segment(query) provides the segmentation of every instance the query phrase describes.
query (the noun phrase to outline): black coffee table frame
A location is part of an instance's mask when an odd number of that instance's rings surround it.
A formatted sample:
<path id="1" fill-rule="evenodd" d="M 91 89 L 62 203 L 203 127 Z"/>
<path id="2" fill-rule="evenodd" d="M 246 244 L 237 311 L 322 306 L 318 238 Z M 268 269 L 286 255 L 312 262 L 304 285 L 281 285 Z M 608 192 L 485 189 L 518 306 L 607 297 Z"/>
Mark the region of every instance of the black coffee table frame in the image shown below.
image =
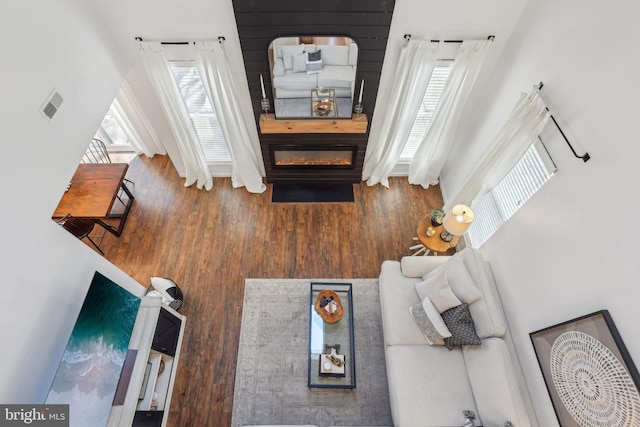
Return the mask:
<path id="1" fill-rule="evenodd" d="M 309 306 L 310 314 L 309 335 L 308 372 L 308 388 L 326 388 L 349 389 L 356 388 L 356 370 L 354 340 L 353 304 L 352 293 L 352 283 L 311 282 Z M 335 323 L 325 323 L 315 310 L 314 305 L 317 295 L 324 290 L 331 290 L 337 293 L 345 310 L 343 317 Z M 320 355 L 324 353 L 325 346 L 340 344 L 340 354 L 344 354 L 346 359 L 345 376 L 320 375 Z"/>

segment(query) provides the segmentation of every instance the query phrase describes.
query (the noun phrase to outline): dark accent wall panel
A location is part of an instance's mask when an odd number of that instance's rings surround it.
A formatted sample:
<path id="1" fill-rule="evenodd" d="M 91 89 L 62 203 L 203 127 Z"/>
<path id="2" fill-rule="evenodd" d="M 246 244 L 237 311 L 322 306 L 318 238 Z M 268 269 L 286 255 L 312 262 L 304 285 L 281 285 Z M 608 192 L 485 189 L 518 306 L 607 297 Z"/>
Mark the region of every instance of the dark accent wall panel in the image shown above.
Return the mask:
<path id="1" fill-rule="evenodd" d="M 263 74 L 266 92 L 273 103 L 268 56 L 268 46 L 275 38 L 287 36 L 349 36 L 358 44 L 359 50 L 356 84 L 356 98 L 359 92 L 360 80 L 365 79 L 365 87 L 362 103 L 371 123 L 385 53 L 395 0 L 232 0 L 254 112 L 257 118 L 262 112 L 260 108 L 261 93 L 259 75 Z M 358 182 L 361 178 L 362 162 L 369 132 L 365 134 L 323 134 L 322 139 L 326 141 L 334 140 L 338 143 L 349 142 L 360 146 L 358 164 L 349 177 L 343 178 L 352 182 Z M 264 135 L 260 133 L 261 144 L 287 140 L 291 138 L 276 134 Z M 295 134 L 297 142 L 317 141 L 319 135 Z M 267 178 L 269 182 L 287 180 L 283 178 L 271 176 L 267 169 Z M 269 168 L 269 159 L 265 158 L 265 167 Z M 322 179 L 310 176 L 309 180 Z"/>

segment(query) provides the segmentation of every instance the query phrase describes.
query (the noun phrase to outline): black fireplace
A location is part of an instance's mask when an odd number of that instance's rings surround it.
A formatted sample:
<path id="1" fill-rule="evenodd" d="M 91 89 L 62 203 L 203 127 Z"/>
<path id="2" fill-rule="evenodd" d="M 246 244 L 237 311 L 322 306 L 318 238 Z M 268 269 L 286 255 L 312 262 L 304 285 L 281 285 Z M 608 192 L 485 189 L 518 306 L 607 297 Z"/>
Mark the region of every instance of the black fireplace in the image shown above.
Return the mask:
<path id="1" fill-rule="evenodd" d="M 361 180 L 362 167 L 366 145 L 366 140 L 359 140 L 350 136 L 336 135 L 316 135 L 310 136 L 306 134 L 304 139 L 298 135 L 263 135 L 261 142 L 263 158 L 268 182 L 294 182 L 355 183 Z"/>
<path id="2" fill-rule="evenodd" d="M 284 35 L 315 36 L 346 35 L 358 44 L 358 61 L 355 82 L 366 81 L 362 102 L 370 124 L 375 106 L 384 57 L 395 4 L 395 0 L 375 1 L 350 0 L 327 2 L 308 2 L 293 0 L 267 1 L 243 0 L 232 0 L 252 104 L 258 130 L 260 121 L 262 92 L 261 82 L 263 82 L 267 96 L 274 102 L 269 53 L 269 45 L 275 39 Z M 287 130 L 280 134 L 260 132 L 259 136 L 267 181 L 271 183 L 279 182 L 358 183 L 362 178 L 362 170 L 369 133 L 301 133 Z M 326 167 L 317 164 L 291 167 L 291 165 L 274 166 L 271 148 L 275 145 L 306 145 L 356 146 L 350 149 L 352 154 L 351 166 L 337 165 Z"/>

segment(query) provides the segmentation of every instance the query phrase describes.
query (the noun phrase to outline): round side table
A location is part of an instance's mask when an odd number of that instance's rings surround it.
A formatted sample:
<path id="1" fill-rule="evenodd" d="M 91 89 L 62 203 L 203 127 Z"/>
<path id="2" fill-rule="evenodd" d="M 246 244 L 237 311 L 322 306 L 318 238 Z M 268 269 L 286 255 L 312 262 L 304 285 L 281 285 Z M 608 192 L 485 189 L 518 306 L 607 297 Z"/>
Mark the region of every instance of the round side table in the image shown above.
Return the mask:
<path id="1" fill-rule="evenodd" d="M 412 250 L 418 249 L 419 250 L 411 255 L 415 256 L 420 254 L 427 255 L 433 250 L 435 256 L 439 252 L 444 252 L 457 245 L 460 236 L 454 236 L 451 242 L 444 242 L 440 237 L 441 232 L 445 230 L 442 225 L 435 227 L 431 226 L 430 215 L 428 215 L 418 222 L 417 234 L 417 238 L 413 237 L 420 242 L 420 243 L 409 248 Z M 429 227 L 435 228 L 435 233 L 431 236 L 427 236 L 426 232 Z"/>

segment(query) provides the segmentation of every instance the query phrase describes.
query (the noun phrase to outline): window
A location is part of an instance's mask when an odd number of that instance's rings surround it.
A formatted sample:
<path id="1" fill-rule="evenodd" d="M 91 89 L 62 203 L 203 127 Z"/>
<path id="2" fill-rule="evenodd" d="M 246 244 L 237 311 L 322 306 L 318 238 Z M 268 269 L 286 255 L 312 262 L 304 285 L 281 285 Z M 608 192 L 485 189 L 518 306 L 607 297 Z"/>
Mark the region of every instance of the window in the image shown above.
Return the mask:
<path id="1" fill-rule="evenodd" d="M 426 90 L 420 107 L 409 136 L 399 159 L 399 163 L 410 163 L 414 156 L 428 129 L 446 83 L 449 77 L 454 61 L 452 60 L 438 60 L 435 66 L 429 83 Z"/>
<path id="2" fill-rule="evenodd" d="M 171 61 L 170 64 L 172 72 L 180 90 L 188 112 L 208 163 L 212 164 L 231 163 L 231 158 L 214 109 L 207 95 L 195 63 L 188 61 Z"/>
<path id="3" fill-rule="evenodd" d="M 557 170 L 545 147 L 540 141 L 536 141 L 513 168 L 500 182 L 496 187 L 484 196 L 474 208 L 475 218 L 468 232 L 472 247 L 479 247 L 485 242 L 534 194 L 549 180 Z"/>
<path id="4" fill-rule="evenodd" d="M 120 118 L 114 105 L 117 104 L 117 100 L 114 100 L 108 111 L 103 119 L 99 128 L 96 133 L 95 138 L 99 139 L 105 143 L 108 151 L 133 151 L 130 140 L 125 130 L 125 125 Z"/>

